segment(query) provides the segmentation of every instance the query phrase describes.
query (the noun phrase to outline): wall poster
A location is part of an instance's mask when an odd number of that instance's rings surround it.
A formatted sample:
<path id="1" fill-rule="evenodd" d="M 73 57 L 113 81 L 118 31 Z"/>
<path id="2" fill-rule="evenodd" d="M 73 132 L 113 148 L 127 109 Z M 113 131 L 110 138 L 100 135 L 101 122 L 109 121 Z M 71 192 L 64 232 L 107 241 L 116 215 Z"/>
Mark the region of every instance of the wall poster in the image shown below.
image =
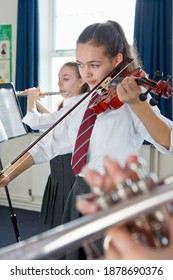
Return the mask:
<path id="1" fill-rule="evenodd" d="M 0 25 L 0 83 L 7 83 L 12 81 L 12 26 L 10 25 Z"/>

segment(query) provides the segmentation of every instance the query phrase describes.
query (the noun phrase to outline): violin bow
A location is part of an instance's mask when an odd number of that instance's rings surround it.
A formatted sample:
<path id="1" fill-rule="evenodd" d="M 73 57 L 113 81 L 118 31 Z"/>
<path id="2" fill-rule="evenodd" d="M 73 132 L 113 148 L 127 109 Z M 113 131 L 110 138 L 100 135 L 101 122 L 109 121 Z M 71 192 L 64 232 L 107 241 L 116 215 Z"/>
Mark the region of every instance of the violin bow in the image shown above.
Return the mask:
<path id="1" fill-rule="evenodd" d="M 119 76 L 130 64 L 130 63 L 134 60 L 128 57 L 122 61 L 105 77 L 90 91 L 83 97 L 62 116 L 49 128 L 43 133 L 34 141 L 9 164 L 2 170 L 0 172 L 0 176 L 11 166 L 25 154 L 34 146 L 43 138 L 55 127 L 73 111 L 77 107 L 90 95 L 102 87 L 106 87 L 112 80 L 113 79 Z M 119 68 L 123 66 L 124 63 L 128 63 L 125 66 L 118 71 Z"/>

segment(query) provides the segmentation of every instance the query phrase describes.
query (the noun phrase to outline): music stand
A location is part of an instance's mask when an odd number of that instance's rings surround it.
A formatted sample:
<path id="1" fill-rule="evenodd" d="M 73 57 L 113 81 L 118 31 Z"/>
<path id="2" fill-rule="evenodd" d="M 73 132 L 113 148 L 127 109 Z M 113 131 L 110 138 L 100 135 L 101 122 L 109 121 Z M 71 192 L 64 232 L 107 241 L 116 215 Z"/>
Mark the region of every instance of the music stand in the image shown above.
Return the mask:
<path id="1" fill-rule="evenodd" d="M 27 130 L 25 125 L 22 122 L 22 114 L 18 100 L 16 94 L 14 87 L 12 83 L 0 83 L 0 143 L 9 139 L 15 138 L 16 137 L 27 134 Z M 7 186 L 5 186 L 5 190 L 9 206 L 11 219 L 13 226 L 16 238 L 16 240 L 18 243 L 21 239 L 19 232 L 19 230 L 17 224 L 17 218 L 15 213 L 14 213 L 12 205 L 11 200 Z M 0 170 L 4 169 L 3 168 L 2 163 L 0 157 Z"/>
<path id="2" fill-rule="evenodd" d="M 6 140 L 8 140 L 8 138 L 4 128 L 1 119 L 0 122 L 0 143 Z"/>
<path id="3" fill-rule="evenodd" d="M 5 186 L 5 191 L 7 198 L 9 206 L 11 219 L 13 226 L 15 234 L 16 240 L 18 243 L 21 239 L 20 234 L 19 235 L 19 230 L 17 224 L 17 218 L 15 213 L 14 213 L 12 205 L 11 200 L 9 193 L 8 188 L 9 187 Z M 1 121 L 0 119 L 0 143 L 6 140 L 8 140 L 8 138 L 5 131 Z M 2 163 L 0 158 L 0 170 L 4 169 L 3 168 Z"/>

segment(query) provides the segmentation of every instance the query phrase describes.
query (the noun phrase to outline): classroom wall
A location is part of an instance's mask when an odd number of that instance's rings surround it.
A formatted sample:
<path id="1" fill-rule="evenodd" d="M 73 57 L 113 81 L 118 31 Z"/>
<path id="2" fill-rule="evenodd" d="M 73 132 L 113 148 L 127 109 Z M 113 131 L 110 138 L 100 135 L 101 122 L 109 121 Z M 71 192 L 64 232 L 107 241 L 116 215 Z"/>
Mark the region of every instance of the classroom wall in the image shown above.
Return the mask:
<path id="1" fill-rule="evenodd" d="M 12 72 L 12 76 L 13 82 L 15 81 L 15 77 L 16 61 L 16 42 L 17 24 L 17 14 L 18 0 L 4 0 L 6 1 L 0 0 L 0 25 L 6 25 L 11 24 L 12 26 L 12 68 L 13 68 Z"/>
<path id="2" fill-rule="evenodd" d="M 8 187 L 13 206 L 21 208 L 34 210 L 39 211 L 44 190 L 45 185 L 50 171 L 49 167 L 49 163 L 45 163 L 31 168 L 14 180 L 14 182 L 10 183 Z M 47 56 L 47 53 L 50 53 L 50 45 L 51 41 L 50 34 L 50 29 L 51 21 L 49 17 L 50 11 L 51 1 L 47 0 L 39 0 L 40 2 L 39 8 L 40 12 L 40 25 L 44 32 L 40 32 L 40 43 L 41 47 L 40 54 L 40 82 L 43 90 L 50 90 L 50 69 L 49 63 L 50 57 Z M 7 1 L 0 0 L 0 25 L 12 24 L 12 81 L 15 86 L 16 53 L 16 42 L 17 22 L 17 18 L 18 0 L 5 0 Z M 10 162 L 20 154 L 26 147 L 40 135 L 36 134 L 27 134 L 29 135 L 22 136 L 15 139 L 11 139 L 0 144 L 0 156 L 3 166 L 3 167 Z M 4 189 L 0 189 L 0 205 L 8 205 L 6 194 Z M 46 40 L 47 44 L 44 44 Z"/>

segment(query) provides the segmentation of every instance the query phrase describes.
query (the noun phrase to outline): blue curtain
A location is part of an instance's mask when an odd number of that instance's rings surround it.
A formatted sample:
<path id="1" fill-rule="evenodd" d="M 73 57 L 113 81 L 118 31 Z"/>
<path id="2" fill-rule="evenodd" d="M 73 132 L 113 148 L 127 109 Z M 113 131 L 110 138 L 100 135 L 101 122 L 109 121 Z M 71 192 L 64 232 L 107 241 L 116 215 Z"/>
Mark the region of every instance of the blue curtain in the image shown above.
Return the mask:
<path id="1" fill-rule="evenodd" d="M 164 76 L 171 75 L 172 77 L 172 0 L 136 0 L 135 20 L 134 33 L 134 39 L 136 42 L 139 53 L 143 66 L 144 70 L 148 73 L 150 78 L 152 79 L 155 71 L 159 70 L 163 72 Z M 164 115 L 170 119 L 172 119 L 172 99 L 167 99 L 161 98 L 159 104 L 160 109 L 163 115 Z"/>
<path id="2" fill-rule="evenodd" d="M 39 83 L 39 17 L 38 4 L 38 0 L 18 0 L 18 11 L 17 34 L 17 43 L 16 66 L 16 80 L 15 84 L 16 90 L 23 90 L 27 88 L 33 87 L 37 87 Z M 25 97 L 19 97 L 19 102 L 24 116 L 26 113 L 26 105 L 27 101 Z"/>

